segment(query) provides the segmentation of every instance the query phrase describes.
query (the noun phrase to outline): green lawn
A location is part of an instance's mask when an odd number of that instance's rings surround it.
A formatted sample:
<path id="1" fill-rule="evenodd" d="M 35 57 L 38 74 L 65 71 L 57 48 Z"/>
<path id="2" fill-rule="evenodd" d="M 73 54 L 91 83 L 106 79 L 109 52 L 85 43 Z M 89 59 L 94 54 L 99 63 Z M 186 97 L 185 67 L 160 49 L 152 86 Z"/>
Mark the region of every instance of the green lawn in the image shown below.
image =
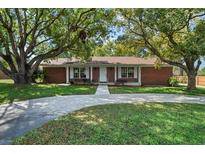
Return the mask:
<path id="1" fill-rule="evenodd" d="M 109 86 L 109 89 L 110 93 L 114 94 L 131 93 L 157 93 L 174 94 L 179 94 L 192 95 L 205 96 L 205 88 L 197 88 L 196 90 L 188 91 L 185 86 L 175 87 L 142 87 L 126 86 Z"/>
<path id="2" fill-rule="evenodd" d="M 33 130 L 22 137 L 18 138 L 14 141 L 14 144 L 205 144 L 205 105 L 189 104 L 158 103 L 145 103 L 139 104 L 135 104 L 123 104 L 101 105 L 87 108 L 71 113 L 49 122 L 41 127 Z"/>
<path id="3" fill-rule="evenodd" d="M 65 86 L 53 84 L 43 84 L 27 85 L 15 86 L 12 81 L 13 80 L 0 80 L 0 104 L 7 103 L 11 103 L 14 101 L 24 100 L 29 99 L 44 97 L 51 96 L 70 95 L 75 94 L 94 94 L 96 90 L 96 86 L 79 85 Z"/>

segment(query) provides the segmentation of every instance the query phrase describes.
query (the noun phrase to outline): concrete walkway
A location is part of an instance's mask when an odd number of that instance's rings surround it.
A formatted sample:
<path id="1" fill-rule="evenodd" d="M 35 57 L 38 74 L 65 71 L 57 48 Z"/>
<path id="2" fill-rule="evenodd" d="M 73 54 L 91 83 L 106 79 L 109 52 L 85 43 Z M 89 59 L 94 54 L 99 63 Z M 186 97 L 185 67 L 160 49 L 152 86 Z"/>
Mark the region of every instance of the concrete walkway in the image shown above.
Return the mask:
<path id="1" fill-rule="evenodd" d="M 98 87 L 96 91 L 95 95 L 109 95 L 109 93 L 110 95 L 109 90 L 107 85 L 98 85 Z"/>
<path id="2" fill-rule="evenodd" d="M 188 103 L 192 103 L 205 104 L 205 97 L 195 96 L 189 96 L 170 94 L 112 94 L 110 95 L 79 95 L 61 96 L 42 98 L 24 101 L 11 104 L 13 105 L 5 104 L 0 106 L 0 144 L 10 144 L 14 137 L 20 136 L 34 128 L 40 127 L 43 124 L 51 120 L 70 112 L 78 110 L 86 107 L 103 104 L 122 103 L 145 102 L 167 102 Z"/>

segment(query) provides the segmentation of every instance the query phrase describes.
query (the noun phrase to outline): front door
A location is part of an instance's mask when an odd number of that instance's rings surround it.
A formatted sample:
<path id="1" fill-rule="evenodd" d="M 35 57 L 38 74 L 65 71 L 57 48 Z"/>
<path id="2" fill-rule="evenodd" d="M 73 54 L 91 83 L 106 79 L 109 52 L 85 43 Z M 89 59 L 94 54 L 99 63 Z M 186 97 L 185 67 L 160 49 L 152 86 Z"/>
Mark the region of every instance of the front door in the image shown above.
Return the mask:
<path id="1" fill-rule="evenodd" d="M 114 67 L 107 67 L 107 81 L 110 82 L 114 82 L 115 78 L 115 71 Z"/>
<path id="2" fill-rule="evenodd" d="M 93 67 L 93 74 L 92 72 L 93 76 L 93 82 L 99 82 L 99 67 Z"/>
<path id="3" fill-rule="evenodd" d="M 100 82 L 107 82 L 107 74 L 106 67 L 100 67 Z"/>

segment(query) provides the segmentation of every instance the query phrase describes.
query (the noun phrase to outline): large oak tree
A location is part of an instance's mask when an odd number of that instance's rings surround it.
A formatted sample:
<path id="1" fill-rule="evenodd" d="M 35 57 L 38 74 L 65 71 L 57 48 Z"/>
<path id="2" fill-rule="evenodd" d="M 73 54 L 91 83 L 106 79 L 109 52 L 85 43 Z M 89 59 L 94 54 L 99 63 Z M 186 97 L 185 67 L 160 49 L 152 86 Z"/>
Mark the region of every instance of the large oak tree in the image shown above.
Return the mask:
<path id="1" fill-rule="evenodd" d="M 41 62 L 47 59 L 55 57 L 65 52 L 69 53 L 70 56 L 80 56 L 89 55 L 85 51 L 81 51 L 91 42 L 95 42 L 97 39 L 106 35 L 107 29 L 109 24 L 105 22 L 110 19 L 109 10 L 101 9 L 0 9 L 0 69 L 18 84 L 26 84 L 31 82 L 31 77 L 33 73 L 38 67 Z"/>
<path id="2" fill-rule="evenodd" d="M 196 88 L 196 84 L 195 79 L 199 68 L 201 64 L 201 58 L 205 56 L 205 10 L 203 9 L 121 9 L 118 13 L 117 19 L 122 27 L 122 24 L 127 31 L 127 35 L 133 40 L 137 42 L 142 41 L 144 42 L 145 51 L 149 52 L 158 57 L 161 61 L 169 64 L 183 69 L 186 73 L 188 77 L 188 86 L 187 88 L 191 90 Z"/>

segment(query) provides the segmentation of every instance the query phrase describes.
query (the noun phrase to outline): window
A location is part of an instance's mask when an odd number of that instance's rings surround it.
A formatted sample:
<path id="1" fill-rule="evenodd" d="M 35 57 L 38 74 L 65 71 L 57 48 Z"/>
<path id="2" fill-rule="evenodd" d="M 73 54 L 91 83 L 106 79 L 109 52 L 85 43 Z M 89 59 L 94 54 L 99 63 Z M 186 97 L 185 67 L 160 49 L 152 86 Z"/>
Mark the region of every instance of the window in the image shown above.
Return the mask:
<path id="1" fill-rule="evenodd" d="M 134 67 L 121 67 L 121 77 L 124 78 L 134 78 Z"/>
<path id="2" fill-rule="evenodd" d="M 73 69 L 74 71 L 74 78 L 79 78 L 79 68 L 75 68 Z"/>
<path id="3" fill-rule="evenodd" d="M 85 69 L 86 68 L 73 68 L 74 72 L 74 78 L 86 78 Z"/>
<path id="4" fill-rule="evenodd" d="M 128 78 L 134 78 L 134 68 L 133 67 L 129 67 L 128 70 Z"/>
<path id="5" fill-rule="evenodd" d="M 121 67 L 121 77 L 123 78 L 127 78 L 127 67 Z"/>
<path id="6" fill-rule="evenodd" d="M 86 68 L 80 68 L 80 78 L 86 78 L 85 69 Z"/>

